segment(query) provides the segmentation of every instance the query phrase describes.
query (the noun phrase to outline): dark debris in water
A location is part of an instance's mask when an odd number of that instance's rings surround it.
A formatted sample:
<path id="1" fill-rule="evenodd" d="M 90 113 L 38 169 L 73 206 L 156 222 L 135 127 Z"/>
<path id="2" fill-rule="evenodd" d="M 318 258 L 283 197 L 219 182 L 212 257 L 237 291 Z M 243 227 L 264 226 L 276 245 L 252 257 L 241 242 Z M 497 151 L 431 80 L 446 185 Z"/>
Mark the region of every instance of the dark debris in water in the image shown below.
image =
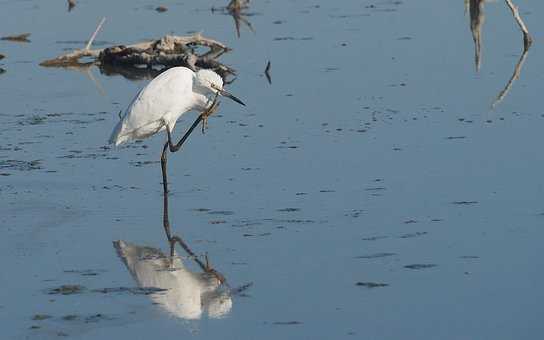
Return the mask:
<path id="1" fill-rule="evenodd" d="M 24 161 L 18 160 L 0 160 L 0 169 L 3 170 L 13 170 L 24 171 L 37 170 L 42 169 L 41 162 L 41 160 Z"/>
<path id="2" fill-rule="evenodd" d="M 395 253 L 381 252 L 383 253 L 378 253 L 366 255 L 357 256 L 354 258 L 359 259 L 372 259 L 388 257 L 398 255 Z"/>
<path id="3" fill-rule="evenodd" d="M 70 315 L 66 315 L 62 317 L 62 320 L 65 321 L 72 321 L 77 320 L 81 317 L 80 316 L 73 314 L 68 314 Z"/>
<path id="4" fill-rule="evenodd" d="M 83 292 L 86 290 L 84 286 L 78 285 L 63 285 L 57 288 L 53 288 L 48 291 L 48 294 L 55 295 L 67 295 L 78 294 Z"/>
<path id="5" fill-rule="evenodd" d="M 269 232 L 264 232 L 266 233 L 254 234 L 245 233 L 241 236 L 246 237 L 261 237 L 273 235 Z"/>
<path id="6" fill-rule="evenodd" d="M 370 237 L 366 237 L 362 238 L 362 240 L 367 241 L 374 241 L 382 239 L 388 238 L 388 236 L 372 236 Z"/>
<path id="7" fill-rule="evenodd" d="M 302 37 L 298 38 L 290 36 L 285 36 L 281 37 L 276 37 L 272 40 L 277 41 L 304 41 L 313 40 L 313 37 Z"/>
<path id="8" fill-rule="evenodd" d="M 385 283 L 371 282 L 358 282 L 354 285 L 368 288 L 375 288 L 386 287 L 390 285 Z"/>
<path id="9" fill-rule="evenodd" d="M 303 324 L 302 322 L 298 321 L 278 321 L 271 323 L 274 325 L 299 325 Z"/>
<path id="10" fill-rule="evenodd" d="M 35 314 L 32 318 L 32 320 L 36 321 L 40 321 L 52 318 L 52 316 L 47 314 Z"/>
<path id="11" fill-rule="evenodd" d="M 208 214 L 212 215 L 216 215 L 229 216 L 234 214 L 234 212 L 232 211 L 225 211 L 227 210 L 221 211 L 217 210 L 219 211 L 212 210 L 214 211 L 208 211 Z"/>
<path id="12" fill-rule="evenodd" d="M 478 201 L 455 201 L 453 202 L 452 203 L 452 204 L 457 205 L 471 205 L 478 204 Z"/>
<path id="13" fill-rule="evenodd" d="M 111 316 L 100 313 L 95 314 L 89 315 L 83 318 L 83 321 L 86 323 L 94 323 L 99 322 L 105 320 L 114 320 L 115 318 Z"/>
<path id="14" fill-rule="evenodd" d="M 349 217 L 356 218 L 360 217 L 364 212 L 364 210 L 360 209 L 352 209 L 351 211 L 343 215 Z"/>
<path id="15" fill-rule="evenodd" d="M 287 208 L 277 209 L 278 212 L 297 212 L 301 210 L 300 208 L 288 208 L 290 207 Z"/>
<path id="16" fill-rule="evenodd" d="M 435 264 L 412 264 L 410 265 L 405 265 L 404 268 L 415 270 L 419 270 L 433 268 L 438 266 Z"/>
<path id="17" fill-rule="evenodd" d="M 193 209 L 192 210 L 192 211 L 201 212 L 208 212 L 212 209 L 204 208 L 195 208 Z"/>
<path id="18" fill-rule="evenodd" d="M 415 233 L 410 233 L 404 234 L 398 237 L 402 238 L 407 239 L 405 238 L 410 238 L 419 237 L 428 234 L 428 232 L 413 232 Z"/>
<path id="19" fill-rule="evenodd" d="M 387 189 L 384 187 L 368 187 L 370 188 L 366 188 L 363 190 L 368 191 L 382 191 Z"/>
<path id="20" fill-rule="evenodd" d="M 159 161 L 130 161 L 129 164 L 136 167 L 140 167 L 144 166 L 157 164 L 161 162 Z"/>
<path id="21" fill-rule="evenodd" d="M 31 41 L 27 38 L 32 34 L 30 33 L 23 33 L 21 34 L 11 35 L 0 37 L 0 41 L 1 40 L 16 42 L 29 42 Z"/>
<path id="22" fill-rule="evenodd" d="M 63 272 L 73 274 L 78 274 L 82 276 L 96 276 L 100 274 L 105 272 L 105 270 L 93 270 L 90 269 L 86 270 L 66 270 Z"/>

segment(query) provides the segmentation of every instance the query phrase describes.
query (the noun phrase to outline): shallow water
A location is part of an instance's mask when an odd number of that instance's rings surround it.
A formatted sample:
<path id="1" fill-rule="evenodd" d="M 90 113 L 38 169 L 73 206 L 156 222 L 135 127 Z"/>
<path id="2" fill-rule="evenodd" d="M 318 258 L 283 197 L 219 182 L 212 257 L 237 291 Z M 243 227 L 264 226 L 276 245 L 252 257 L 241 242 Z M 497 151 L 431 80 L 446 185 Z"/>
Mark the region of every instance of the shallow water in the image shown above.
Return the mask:
<path id="1" fill-rule="evenodd" d="M 383 339 L 536 339 L 544 330 L 538 311 L 542 295 L 539 283 L 544 279 L 539 263 L 544 219 L 543 158 L 541 148 L 544 113 L 538 106 L 544 67 L 542 47 L 544 23 L 537 18 L 544 8 L 540 2 L 515 1 L 534 39 L 518 78 L 502 101 L 490 108 L 511 77 L 522 52 L 522 37 L 504 2 L 485 3 L 480 72 L 476 72 L 470 22 L 462 1 L 296 1 L 252 2 L 247 17 L 255 32 L 243 25 L 238 39 L 232 17 L 209 9 L 226 5 L 226 1 L 160 2 L 170 10 L 157 14 L 151 1 L 81 1 L 68 13 L 65 2 L 3 1 L 1 35 L 31 32 L 29 44 L 0 41 L 1 67 L 7 72 L 0 74 L 0 256 L 4 269 L 0 279 L 0 312 L 2 339 L 53 338 L 66 335 L 83 339 L 160 337 L 298 339 L 364 338 Z M 105 146 L 118 114 L 146 82 L 106 76 L 91 68 L 92 80 L 86 72 L 40 67 L 38 63 L 68 50 L 81 47 L 103 15 L 108 18 L 96 44 L 126 43 L 167 34 L 199 31 L 234 48 L 221 60 L 238 70 L 238 78 L 228 89 L 248 103 L 247 109 L 223 100 L 220 115 L 210 118 L 207 134 L 194 133 L 183 152 L 170 156 L 170 218 L 176 233 L 182 235 L 199 256 L 207 254 L 212 265 L 225 276 L 232 288 L 250 286 L 229 297 L 232 306 L 218 315 L 203 309 L 200 319 L 173 313 L 159 303 L 161 293 L 141 290 L 111 243 L 116 240 L 169 252 L 162 227 L 162 198 L 159 157 L 164 135 L 116 149 Z M 177 124 L 177 135 L 193 121 L 194 113 Z M 270 59 L 272 84 L 262 74 Z M 185 258 L 188 272 L 198 273 L 200 269 Z"/>

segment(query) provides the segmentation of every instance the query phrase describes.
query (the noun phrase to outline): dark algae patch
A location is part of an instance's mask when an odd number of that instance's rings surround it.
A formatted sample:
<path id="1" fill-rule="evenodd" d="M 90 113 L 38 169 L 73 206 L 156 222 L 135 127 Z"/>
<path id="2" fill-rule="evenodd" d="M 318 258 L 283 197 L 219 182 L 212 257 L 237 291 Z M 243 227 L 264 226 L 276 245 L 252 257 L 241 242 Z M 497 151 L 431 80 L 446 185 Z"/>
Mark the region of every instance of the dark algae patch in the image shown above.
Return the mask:
<path id="1" fill-rule="evenodd" d="M 393 256 L 398 254 L 394 253 L 390 253 L 385 252 L 381 253 L 378 253 L 366 255 L 357 256 L 354 258 L 359 259 L 372 259 L 388 257 Z"/>
<path id="2" fill-rule="evenodd" d="M 453 202 L 452 203 L 452 204 L 457 205 L 471 205 L 478 204 L 478 201 L 455 201 Z"/>
<path id="3" fill-rule="evenodd" d="M 415 270 L 419 270 L 433 268 L 438 266 L 435 264 L 411 264 L 409 265 L 405 265 L 404 268 Z"/>
<path id="4" fill-rule="evenodd" d="M 57 288 L 53 288 L 48 291 L 48 294 L 55 295 L 68 295 L 77 294 L 81 293 L 85 291 L 84 287 L 80 285 L 63 285 Z"/>
<path id="5" fill-rule="evenodd" d="M 303 324 L 302 322 L 298 321 L 278 321 L 271 323 L 274 325 L 299 325 Z"/>
<path id="6" fill-rule="evenodd" d="M 386 287 L 390 285 L 385 283 L 371 282 L 356 282 L 356 284 L 354 285 L 367 288 L 377 288 Z"/>
<path id="7" fill-rule="evenodd" d="M 32 320 L 36 321 L 40 321 L 48 319 L 50 319 L 52 316 L 45 314 L 35 314 L 32 318 Z"/>

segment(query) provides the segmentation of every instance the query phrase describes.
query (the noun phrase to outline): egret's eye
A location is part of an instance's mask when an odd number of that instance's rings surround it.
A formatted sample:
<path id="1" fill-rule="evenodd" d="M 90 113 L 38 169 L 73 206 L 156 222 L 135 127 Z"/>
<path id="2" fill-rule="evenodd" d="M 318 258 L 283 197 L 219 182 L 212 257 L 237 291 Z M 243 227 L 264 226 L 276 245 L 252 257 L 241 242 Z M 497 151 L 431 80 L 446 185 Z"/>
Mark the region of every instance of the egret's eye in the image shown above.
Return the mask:
<path id="1" fill-rule="evenodd" d="M 221 90 L 218 86 L 213 83 L 210 82 L 210 84 L 211 88 L 216 90 L 219 91 Z"/>

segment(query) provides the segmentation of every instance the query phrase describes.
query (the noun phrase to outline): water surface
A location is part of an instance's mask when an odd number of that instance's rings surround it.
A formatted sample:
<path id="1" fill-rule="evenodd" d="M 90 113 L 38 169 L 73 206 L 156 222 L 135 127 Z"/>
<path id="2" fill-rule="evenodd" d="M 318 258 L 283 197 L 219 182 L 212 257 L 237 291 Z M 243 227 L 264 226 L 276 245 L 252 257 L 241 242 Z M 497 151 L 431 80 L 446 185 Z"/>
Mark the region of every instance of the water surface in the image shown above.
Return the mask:
<path id="1" fill-rule="evenodd" d="M 540 2 L 516 1 L 534 39 L 520 73 L 502 102 L 490 107 L 511 78 L 523 49 L 521 34 L 504 2 L 485 3 L 482 29 L 480 70 L 476 71 L 474 45 L 469 16 L 463 1 L 292 1 L 252 2 L 245 16 L 255 31 L 242 24 L 238 39 L 232 17 L 211 9 L 227 5 L 217 1 L 160 2 L 170 10 L 157 14 L 151 1 L 80 1 L 70 13 L 64 2 L 3 1 L 1 35 L 31 32 L 29 44 L 0 41 L 1 67 L 7 71 L 0 75 L 0 227 L 0 255 L 4 269 L 0 279 L 0 314 L 5 339 L 54 338 L 65 335 L 82 339 L 163 337 L 296 339 L 367 338 L 381 339 L 462 338 L 533 339 L 544 331 L 538 312 L 542 295 L 539 283 L 544 277 L 539 268 L 544 208 L 542 138 L 544 116 L 538 100 L 543 78 L 542 21 L 537 18 L 544 8 Z M 169 253 L 162 228 L 162 197 L 159 158 L 163 135 L 116 149 L 105 145 L 119 113 L 146 82 L 101 74 L 96 67 L 87 72 L 39 67 L 39 62 L 83 45 L 102 16 L 108 17 L 95 45 L 107 45 L 199 31 L 234 48 L 221 60 L 238 70 L 238 77 L 228 89 L 249 104 L 246 109 L 225 100 L 219 116 L 210 118 L 207 134 L 194 133 L 183 152 L 170 156 L 170 218 L 174 228 L 200 256 L 207 254 L 212 266 L 225 275 L 233 288 L 254 284 L 242 292 L 228 297 L 232 306 L 224 313 L 183 318 L 158 305 L 153 292 L 142 291 L 112 245 L 115 239 Z M 178 134 L 193 121 L 194 113 L 177 124 Z M 270 60 L 271 85 L 262 73 Z M 187 272 L 199 273 L 199 268 L 188 261 Z"/>

